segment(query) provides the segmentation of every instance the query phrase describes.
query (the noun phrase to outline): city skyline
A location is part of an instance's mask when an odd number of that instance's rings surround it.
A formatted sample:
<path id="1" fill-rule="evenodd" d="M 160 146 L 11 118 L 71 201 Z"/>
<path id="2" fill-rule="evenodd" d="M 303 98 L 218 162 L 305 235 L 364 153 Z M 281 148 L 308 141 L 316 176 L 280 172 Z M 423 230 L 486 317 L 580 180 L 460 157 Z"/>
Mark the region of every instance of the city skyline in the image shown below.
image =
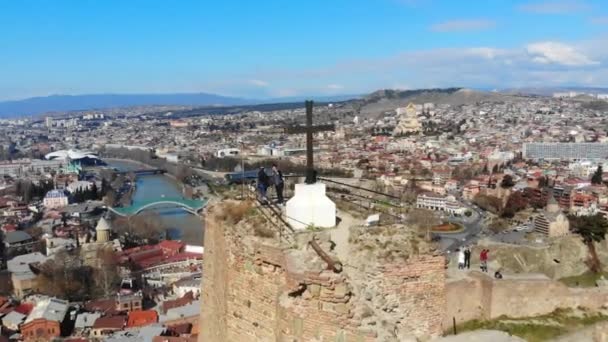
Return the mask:
<path id="1" fill-rule="evenodd" d="M 0 56 L 0 101 L 56 94 L 133 93 L 182 93 L 203 92 L 248 98 L 269 98 L 314 95 L 361 94 L 381 88 L 424 88 L 458 86 L 484 89 L 541 86 L 606 86 L 602 81 L 608 74 L 608 11 L 602 8 L 601 1 L 497 1 L 490 5 L 479 2 L 468 6 L 437 0 L 382 0 L 380 1 L 283 3 L 268 1 L 246 4 L 235 2 L 211 3 L 181 2 L 177 5 L 164 2 L 84 2 L 62 1 L 44 4 L 28 2 L 3 2 L 0 7 L 0 42 L 5 48 Z"/>

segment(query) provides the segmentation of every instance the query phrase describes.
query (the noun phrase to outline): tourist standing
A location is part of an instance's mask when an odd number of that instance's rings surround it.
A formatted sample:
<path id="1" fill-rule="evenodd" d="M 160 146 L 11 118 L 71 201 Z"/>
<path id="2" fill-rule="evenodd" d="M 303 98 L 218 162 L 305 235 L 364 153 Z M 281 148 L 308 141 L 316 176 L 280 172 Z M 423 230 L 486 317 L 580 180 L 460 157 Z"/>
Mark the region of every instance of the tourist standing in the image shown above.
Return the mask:
<path id="1" fill-rule="evenodd" d="M 258 174 L 258 190 L 260 194 L 260 200 L 264 202 L 268 201 L 267 200 L 266 193 L 267 193 L 267 189 L 269 185 L 269 178 L 265 171 L 265 170 L 264 166 L 261 166 L 259 171 Z"/>
<path id="2" fill-rule="evenodd" d="M 284 198 L 283 199 L 284 182 L 283 175 L 276 164 L 273 164 L 272 168 L 273 172 L 272 175 L 273 181 L 277 195 L 277 203 L 279 204 L 283 204 Z"/>
<path id="3" fill-rule="evenodd" d="M 488 259 L 488 252 L 490 252 L 486 249 L 483 249 L 480 254 L 480 267 L 483 273 L 488 271 L 487 263 Z"/>
<path id="4" fill-rule="evenodd" d="M 470 269 L 471 251 L 469 248 L 470 247 L 466 247 L 464 252 L 465 256 L 465 265 L 464 265 L 466 269 Z"/>
<path id="5" fill-rule="evenodd" d="M 465 263 L 465 253 L 463 249 L 460 249 L 458 255 L 458 269 L 464 269 Z"/>

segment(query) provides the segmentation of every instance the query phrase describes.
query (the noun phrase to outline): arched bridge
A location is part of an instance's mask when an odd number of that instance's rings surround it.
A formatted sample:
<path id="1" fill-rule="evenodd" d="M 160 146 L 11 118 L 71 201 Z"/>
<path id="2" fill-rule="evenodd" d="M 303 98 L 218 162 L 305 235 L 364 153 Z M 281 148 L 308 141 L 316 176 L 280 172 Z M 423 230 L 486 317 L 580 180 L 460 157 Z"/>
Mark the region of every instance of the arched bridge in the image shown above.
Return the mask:
<path id="1" fill-rule="evenodd" d="M 117 215 L 126 217 L 136 215 L 145 210 L 153 207 L 165 205 L 172 205 L 180 207 L 186 211 L 196 215 L 206 206 L 207 202 L 206 200 L 187 199 L 176 197 L 173 198 L 169 197 L 165 197 L 161 198 L 153 199 L 138 202 L 136 205 L 125 207 L 110 207 L 109 210 Z"/>
<path id="2" fill-rule="evenodd" d="M 163 174 L 167 172 L 165 169 L 141 169 L 139 170 L 122 171 L 116 170 L 115 173 L 118 174 L 127 174 L 132 173 L 138 176 L 146 175 L 150 175 Z"/>

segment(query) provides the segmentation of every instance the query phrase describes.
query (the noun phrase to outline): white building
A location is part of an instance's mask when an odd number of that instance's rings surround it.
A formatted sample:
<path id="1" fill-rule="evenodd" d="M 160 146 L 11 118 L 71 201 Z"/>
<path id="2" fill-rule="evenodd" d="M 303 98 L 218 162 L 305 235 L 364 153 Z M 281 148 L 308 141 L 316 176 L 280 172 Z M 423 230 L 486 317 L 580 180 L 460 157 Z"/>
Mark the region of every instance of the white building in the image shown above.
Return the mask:
<path id="1" fill-rule="evenodd" d="M 223 148 L 225 149 L 221 149 L 216 152 L 216 157 L 220 158 L 229 157 L 236 157 L 240 155 L 240 150 L 237 148 Z"/>
<path id="2" fill-rule="evenodd" d="M 464 213 L 465 209 L 460 203 L 456 201 L 455 197 L 450 195 L 444 196 L 438 194 L 432 193 L 424 193 L 417 196 L 416 207 L 421 209 L 425 209 L 437 211 L 443 211 L 449 213 L 449 214 L 460 215 Z"/>
<path id="3" fill-rule="evenodd" d="M 96 153 L 89 151 L 85 151 L 75 150 L 69 149 L 71 150 L 63 150 L 55 151 L 45 155 L 45 160 L 63 160 L 65 161 L 70 160 L 74 160 L 76 161 L 89 159 L 90 160 L 100 160 Z"/>
<path id="4" fill-rule="evenodd" d="M 179 298 L 184 297 L 189 291 L 193 294 L 196 299 L 200 296 L 200 291 L 201 277 L 199 274 L 194 276 L 178 280 L 172 285 L 175 295 Z"/>
<path id="5" fill-rule="evenodd" d="M 50 190 L 46 195 L 43 200 L 43 205 L 47 208 L 61 208 L 67 206 L 69 202 L 68 196 L 61 190 Z"/>
<path id="6" fill-rule="evenodd" d="M 83 191 L 91 189 L 93 183 L 89 181 L 74 181 L 67 186 L 67 191 L 68 191 L 72 194 L 76 192 L 77 191 Z"/>
<path id="7" fill-rule="evenodd" d="M 32 174 L 42 174 L 49 173 L 52 171 L 58 172 L 67 164 L 60 160 L 42 160 L 20 159 L 18 160 L 0 162 L 0 176 L 4 176 L 4 175 L 16 177 Z"/>
<path id="8" fill-rule="evenodd" d="M 527 159 L 537 160 L 541 159 L 550 160 L 590 160 L 604 160 L 608 159 L 608 144 L 604 143 L 525 143 L 523 146 L 523 157 Z"/>

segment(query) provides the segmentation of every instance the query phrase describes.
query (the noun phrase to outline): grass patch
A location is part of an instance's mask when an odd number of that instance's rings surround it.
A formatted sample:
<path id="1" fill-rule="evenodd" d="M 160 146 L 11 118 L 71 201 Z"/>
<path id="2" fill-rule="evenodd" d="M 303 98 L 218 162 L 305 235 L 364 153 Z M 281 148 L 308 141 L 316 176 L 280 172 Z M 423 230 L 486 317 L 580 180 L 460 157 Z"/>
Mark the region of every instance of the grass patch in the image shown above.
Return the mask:
<path id="1" fill-rule="evenodd" d="M 549 341 L 557 337 L 596 323 L 608 320 L 608 316 L 601 313 L 591 313 L 584 310 L 558 309 L 549 314 L 535 317 L 519 318 L 500 317 L 496 319 L 484 321 L 480 320 L 476 320 L 468 321 L 456 327 L 458 333 L 483 329 L 504 331 L 510 334 L 524 339 L 529 342 L 540 342 Z M 452 333 L 449 330 L 447 334 Z"/>
<path id="2" fill-rule="evenodd" d="M 608 280 L 608 272 L 595 273 L 589 271 L 577 276 L 565 277 L 558 280 L 570 287 L 596 287 L 596 281 L 600 279 L 602 276 Z"/>
<path id="3" fill-rule="evenodd" d="M 462 225 L 455 223 L 444 223 L 446 224 L 439 225 L 431 228 L 431 232 L 438 233 L 457 233 L 463 231 L 464 227 Z"/>

